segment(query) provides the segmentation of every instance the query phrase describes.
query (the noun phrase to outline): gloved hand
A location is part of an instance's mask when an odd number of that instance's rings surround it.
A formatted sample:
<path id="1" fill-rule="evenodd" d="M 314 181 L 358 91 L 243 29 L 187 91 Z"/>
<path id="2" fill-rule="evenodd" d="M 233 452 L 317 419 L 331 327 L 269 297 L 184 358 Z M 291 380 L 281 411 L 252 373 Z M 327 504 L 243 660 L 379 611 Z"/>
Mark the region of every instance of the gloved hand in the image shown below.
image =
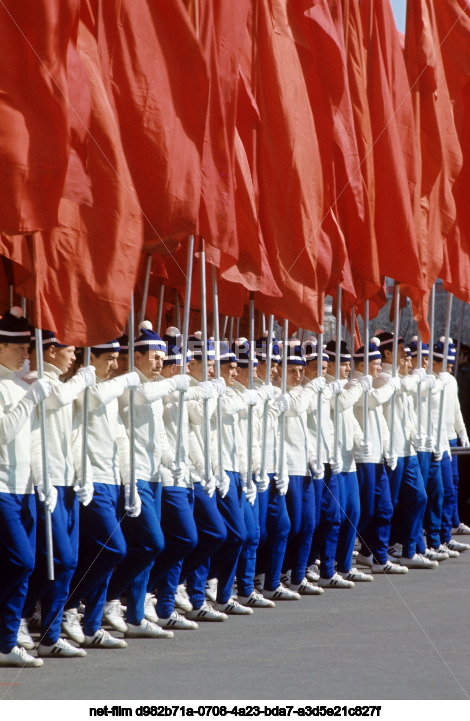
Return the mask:
<path id="1" fill-rule="evenodd" d="M 417 376 L 418 376 L 419 380 L 420 383 L 425 382 L 426 378 L 426 372 L 424 368 L 417 368 L 412 371 L 412 375 Z"/>
<path id="2" fill-rule="evenodd" d="M 332 474 L 336 475 L 342 472 L 343 464 L 342 458 L 339 454 L 338 457 L 333 460 L 331 464 Z"/>
<path id="3" fill-rule="evenodd" d="M 443 451 L 441 450 L 437 450 L 433 453 L 433 457 L 434 461 L 439 462 L 442 460 L 443 456 Z"/>
<path id="4" fill-rule="evenodd" d="M 212 473 L 208 479 L 201 475 L 201 484 L 209 498 L 212 498 L 216 488 L 217 483 L 216 478 Z"/>
<path id="5" fill-rule="evenodd" d="M 258 404 L 259 398 L 258 393 L 253 389 L 248 389 L 243 392 L 243 397 L 248 406 L 254 406 Z"/>
<path id="6" fill-rule="evenodd" d="M 268 490 L 270 483 L 270 479 L 267 473 L 264 473 L 263 477 L 259 476 L 256 477 L 258 492 L 262 493 Z"/>
<path id="7" fill-rule="evenodd" d="M 83 486 L 80 480 L 74 485 L 73 489 L 76 493 L 76 495 L 81 505 L 86 506 L 90 503 L 93 497 L 94 491 L 94 485 L 92 480 L 88 479 Z"/>
<path id="8" fill-rule="evenodd" d="M 470 443 L 466 430 L 462 431 L 457 435 L 463 448 L 468 448 L 470 445 Z"/>
<path id="9" fill-rule="evenodd" d="M 270 384 L 266 385 L 262 385 L 262 389 L 264 400 L 271 401 L 273 400 L 274 396 L 274 387 Z"/>
<path id="10" fill-rule="evenodd" d="M 172 474 L 174 486 L 176 487 L 185 485 L 188 474 L 188 470 L 186 464 L 180 460 L 178 467 L 174 462 L 171 463 L 170 468 Z"/>
<path id="11" fill-rule="evenodd" d="M 134 503 L 131 506 L 130 494 L 131 496 L 131 488 L 130 484 L 126 484 L 124 488 L 125 496 L 124 508 L 128 516 L 134 518 L 139 516 L 141 512 L 141 500 L 136 488 Z"/>
<path id="12" fill-rule="evenodd" d="M 364 442 L 363 439 L 360 443 L 360 451 L 363 456 L 370 456 L 372 451 L 372 444 L 370 441 Z"/>
<path id="13" fill-rule="evenodd" d="M 435 438 L 432 436 L 427 436 L 424 443 L 425 451 L 431 453 L 434 451 L 435 445 Z"/>
<path id="14" fill-rule="evenodd" d="M 396 469 L 398 458 L 396 453 L 388 451 L 385 455 L 385 461 L 387 465 L 392 471 Z"/>
<path id="15" fill-rule="evenodd" d="M 308 462 L 308 466 L 312 477 L 316 477 L 316 474 L 318 470 L 317 462 L 315 457 L 311 457 Z"/>
<path id="16" fill-rule="evenodd" d="M 280 476 L 276 476 L 276 488 L 280 496 L 281 495 L 285 495 L 287 492 L 289 484 L 289 477 L 286 473 L 286 475 Z"/>
<path id="17" fill-rule="evenodd" d="M 315 392 L 318 393 L 323 392 L 326 386 L 326 379 L 322 376 L 321 376 L 311 380 L 307 385 Z"/>
<path id="18" fill-rule="evenodd" d="M 215 386 L 217 394 L 220 396 L 221 395 L 226 392 L 226 384 L 224 378 L 220 377 L 221 378 L 212 378 L 210 382 Z"/>
<path id="19" fill-rule="evenodd" d="M 432 389 L 435 387 L 436 383 L 436 377 L 432 374 L 426 374 L 426 379 L 425 377 L 426 384 L 428 389 Z"/>
<path id="20" fill-rule="evenodd" d="M 373 382 L 372 376 L 368 375 L 364 375 L 359 379 L 359 383 L 363 386 L 363 388 L 366 392 L 372 389 L 372 380 Z"/>
<path id="21" fill-rule="evenodd" d="M 291 400 L 290 395 L 287 393 L 280 396 L 273 402 L 272 407 L 279 415 L 288 411 L 290 407 Z"/>
<path id="22" fill-rule="evenodd" d="M 45 400 L 49 395 L 51 391 L 51 382 L 47 378 L 39 379 L 32 384 L 26 393 L 25 398 L 31 399 L 36 405 Z"/>
<path id="23" fill-rule="evenodd" d="M 118 376 L 122 381 L 124 385 L 124 388 L 128 388 L 131 390 L 137 389 L 140 384 L 140 379 L 138 373 L 134 371 L 121 375 L 123 376 Z"/>
<path id="24" fill-rule="evenodd" d="M 420 451 L 425 447 L 425 443 L 426 437 L 419 434 L 415 434 L 411 439 L 413 445 L 415 449 L 415 450 Z"/>
<path id="25" fill-rule="evenodd" d="M 46 497 L 43 481 L 37 484 L 37 489 L 38 497 L 40 502 L 45 503 L 46 508 L 52 513 L 54 511 L 57 501 L 58 493 L 56 488 L 49 482 L 49 487 L 48 492 Z"/>
<path id="26" fill-rule="evenodd" d="M 96 384 L 96 371 L 94 366 L 89 365 L 89 366 L 80 367 L 76 374 L 82 376 L 84 380 L 87 387 L 91 387 Z"/>
<path id="27" fill-rule="evenodd" d="M 222 499 L 226 496 L 229 490 L 230 484 L 230 480 L 229 476 L 225 473 L 224 472 L 223 478 L 217 480 L 219 494 Z"/>
<path id="28" fill-rule="evenodd" d="M 188 375 L 184 374 L 180 374 L 172 377 L 173 385 L 175 391 L 183 391 L 183 392 L 187 391 L 190 385 L 190 379 Z"/>
<path id="29" fill-rule="evenodd" d="M 325 464 L 322 463 L 318 464 L 317 469 L 315 473 L 315 479 L 319 480 L 323 480 L 324 478 L 324 465 Z"/>
<path id="30" fill-rule="evenodd" d="M 216 389 L 214 385 L 211 381 L 204 381 L 199 383 L 197 387 L 199 392 L 202 399 L 209 399 L 213 397 L 214 393 L 217 393 Z"/>
<path id="31" fill-rule="evenodd" d="M 401 382 L 398 376 L 393 376 L 389 378 L 388 383 L 393 386 L 395 392 L 399 391 L 401 388 Z"/>
<path id="32" fill-rule="evenodd" d="M 438 375 L 439 379 L 440 379 L 443 385 L 443 386 L 447 386 L 449 384 L 450 380 L 450 375 L 446 372 L 440 372 Z"/>
<path id="33" fill-rule="evenodd" d="M 343 387 L 340 381 L 339 380 L 335 380 L 330 383 L 329 384 L 333 396 L 339 395 L 343 393 Z"/>
<path id="34" fill-rule="evenodd" d="M 245 492 L 248 503 L 253 507 L 256 499 L 257 493 L 257 488 L 254 482 L 251 480 L 251 481 L 247 482 Z"/>

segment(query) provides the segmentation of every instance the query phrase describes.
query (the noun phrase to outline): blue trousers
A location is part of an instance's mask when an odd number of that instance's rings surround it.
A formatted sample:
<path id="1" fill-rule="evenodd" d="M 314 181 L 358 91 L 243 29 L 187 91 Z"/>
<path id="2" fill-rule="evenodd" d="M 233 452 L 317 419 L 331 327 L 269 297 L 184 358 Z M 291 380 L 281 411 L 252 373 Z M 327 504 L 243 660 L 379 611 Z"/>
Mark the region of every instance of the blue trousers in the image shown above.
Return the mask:
<path id="1" fill-rule="evenodd" d="M 108 587 L 107 600 L 119 599 L 124 591 L 127 590 L 126 596 L 127 608 L 127 620 L 134 625 L 139 625 L 144 617 L 144 606 L 147 589 L 148 575 L 156 558 L 163 550 L 165 541 L 160 523 L 161 515 L 161 483 L 137 480 L 137 488 L 141 501 L 141 514 L 137 517 L 133 518 L 123 515 L 122 528 L 127 546 L 126 554 L 124 558 L 115 569 Z M 147 577 L 144 573 L 148 570 Z"/>
<path id="2" fill-rule="evenodd" d="M 394 513 L 392 520 L 390 539 L 391 543 L 400 542 L 403 546 L 402 554 L 406 558 L 411 558 L 416 552 L 417 545 L 422 531 L 427 500 L 423 479 L 419 465 L 417 456 L 398 457 L 398 464 L 396 469 L 390 473 L 390 479 L 392 502 L 394 506 Z M 401 475 L 396 472 L 401 470 Z"/>
<path id="3" fill-rule="evenodd" d="M 358 534 L 361 545 L 360 553 L 365 556 L 373 555 L 374 562 L 383 565 L 387 562 L 387 557 L 393 508 L 391 499 L 389 479 L 383 463 L 376 464 L 372 463 L 361 463 L 357 465 L 360 500 L 360 518 L 358 526 Z"/>
<path id="4" fill-rule="evenodd" d="M 291 529 L 288 538 L 283 567 L 284 571 L 291 570 L 291 584 L 299 584 L 304 579 L 312 542 L 313 533 L 315 526 L 315 493 L 312 476 L 300 476 L 290 475 L 289 480 L 289 486 L 286 496 L 286 503 L 291 525 Z"/>
<path id="5" fill-rule="evenodd" d="M 347 572 L 351 570 L 355 541 L 357 533 L 357 528 L 360 516 L 360 505 L 359 486 L 357 472 L 347 472 L 338 474 L 339 497 L 341 518 L 336 554 L 337 567 L 340 572 Z"/>
<path id="6" fill-rule="evenodd" d="M 165 547 L 162 553 L 157 558 L 150 573 L 148 588 L 152 590 L 157 588 L 157 615 L 161 618 L 168 618 L 174 610 L 175 595 L 180 578 L 184 558 L 197 546 L 198 536 L 193 513 L 193 490 L 185 487 L 162 487 L 162 528 L 165 538 Z"/>
<path id="7" fill-rule="evenodd" d="M 29 579 L 35 564 L 36 536 L 36 503 L 34 494 L 16 494 L 0 493 L 0 633 L 0 653 L 8 653 L 17 643 L 17 636 L 27 592 Z"/>
<path id="8" fill-rule="evenodd" d="M 244 493 L 242 501 L 246 531 L 246 539 L 239 556 L 236 573 L 238 596 L 248 597 L 252 593 L 254 585 L 254 578 L 256 571 L 256 559 L 260 536 L 259 511 L 258 493 L 253 507 L 248 502 Z"/>
<path id="9" fill-rule="evenodd" d="M 442 543 L 446 543 L 451 540 L 452 523 L 455 501 L 455 493 L 451 459 L 447 451 L 445 452 L 441 461 L 441 469 L 444 495 L 443 499 L 442 512 L 441 537 Z"/>
<path id="10" fill-rule="evenodd" d="M 320 576 L 323 578 L 331 578 L 334 574 L 334 568 L 341 521 L 341 509 L 340 504 L 338 475 L 332 473 L 330 464 L 325 464 L 325 473 L 323 481 L 323 485 L 319 529 L 320 551 Z"/>
<path id="11" fill-rule="evenodd" d="M 64 606 L 68 596 L 70 583 L 78 562 L 79 534 L 79 503 L 73 487 L 59 487 L 57 487 L 57 503 L 51 518 L 54 559 L 54 581 L 48 581 L 45 523 L 45 505 L 36 498 L 37 514 L 37 538 L 36 565 L 30 578 L 23 616 L 31 616 L 37 601 L 41 600 L 41 644 L 48 646 L 53 645 L 59 640 Z"/>
<path id="12" fill-rule="evenodd" d="M 458 457 L 457 455 L 451 455 L 452 473 L 453 477 L 454 491 L 454 501 L 452 517 L 452 527 L 456 528 L 460 525 L 460 521 L 458 509 L 458 494 L 459 480 Z M 449 440 L 450 447 L 457 447 L 458 443 L 457 438 Z"/>
<path id="13" fill-rule="evenodd" d="M 184 560 L 180 580 L 186 580 L 188 594 L 194 609 L 199 609 L 205 601 L 205 588 L 210 566 L 210 558 L 218 549 L 223 548 L 227 540 L 227 530 L 223 519 L 217 507 L 217 497 L 215 493 L 210 498 L 202 487 L 200 483 L 196 483 L 193 488 L 194 498 L 194 517 L 196 524 L 198 536 L 198 542 L 196 548 L 188 554 Z"/>
<path id="14" fill-rule="evenodd" d="M 324 479 L 320 479 L 313 477 L 313 481 L 315 497 L 315 523 L 311 549 L 308 561 L 308 566 L 312 565 L 316 560 L 320 558 L 321 553 L 320 551 L 321 547 L 320 534 L 320 521 L 322 506 L 322 499 L 324 487 Z"/>
<path id="15" fill-rule="evenodd" d="M 440 545 L 440 533 L 442 518 L 442 508 L 444 491 L 443 487 L 441 467 L 441 463 L 434 460 L 432 453 L 424 452 L 418 452 L 418 458 L 424 482 L 427 497 L 427 501 L 424 519 L 424 530 L 426 534 L 427 544 L 430 548 L 437 549 Z M 418 540 L 418 545 L 417 549 L 419 553 L 424 553 L 426 549 L 423 532 Z"/>
<path id="16" fill-rule="evenodd" d="M 258 494 L 260 534 L 260 541 L 258 549 L 256 573 L 265 573 L 264 589 L 269 590 L 275 590 L 279 587 L 282 566 L 286 550 L 288 536 L 291 526 L 286 503 L 286 496 L 278 493 L 276 486 L 275 474 L 269 474 L 270 479 L 270 486 L 266 491 Z"/>
<path id="17" fill-rule="evenodd" d="M 79 555 L 78 564 L 70 585 L 70 595 L 64 609 L 76 608 L 82 599 L 85 603 L 84 628 L 85 635 L 92 636 L 100 629 L 109 581 L 113 570 L 125 556 L 126 544 L 121 525 L 120 486 L 94 482 L 94 496 L 89 506 L 82 506 L 80 510 L 80 518 Z"/>
<path id="18" fill-rule="evenodd" d="M 218 578 L 217 597 L 217 603 L 227 603 L 230 599 L 237 566 L 240 553 L 247 536 L 242 499 L 244 494 L 240 477 L 238 472 L 226 471 L 230 479 L 229 491 L 223 500 L 218 493 L 217 498 L 218 508 L 225 522 L 227 531 L 227 540 L 211 558 L 211 563 L 209 573 L 209 578 Z"/>

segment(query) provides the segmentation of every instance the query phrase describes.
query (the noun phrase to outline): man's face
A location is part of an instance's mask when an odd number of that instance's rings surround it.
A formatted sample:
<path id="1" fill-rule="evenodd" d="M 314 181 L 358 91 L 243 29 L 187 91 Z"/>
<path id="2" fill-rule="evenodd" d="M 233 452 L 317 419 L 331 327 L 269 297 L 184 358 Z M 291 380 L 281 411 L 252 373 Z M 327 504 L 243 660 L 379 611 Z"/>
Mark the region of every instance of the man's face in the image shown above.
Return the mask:
<path id="1" fill-rule="evenodd" d="M 233 386 L 238 374 L 238 368 L 236 362 L 232 362 L 228 363 L 223 363 L 220 367 L 220 371 L 221 377 L 223 377 L 225 381 L 227 386 Z"/>
<path id="2" fill-rule="evenodd" d="M 117 361 L 117 367 L 115 371 L 113 371 L 111 376 L 112 378 L 120 376 L 128 372 L 129 368 L 129 361 L 128 354 L 120 352 Z"/>
<path id="3" fill-rule="evenodd" d="M 106 352 L 96 357 L 92 352 L 90 358 L 90 364 L 95 367 L 97 377 L 104 381 L 110 379 L 114 371 L 116 371 L 118 367 L 118 359 L 119 353 L 117 352 Z"/>
<path id="4" fill-rule="evenodd" d="M 429 363 L 429 358 L 426 356 L 422 356 L 421 363 L 421 367 L 425 370 L 427 370 Z M 417 356 L 412 358 L 411 359 L 411 369 L 413 370 L 417 368 L 418 368 L 418 360 Z"/>
<path id="5" fill-rule="evenodd" d="M 142 353 L 136 350 L 135 355 L 135 366 L 148 380 L 155 380 L 160 373 L 163 367 L 163 354 L 159 351 L 149 350 Z"/>
<path id="6" fill-rule="evenodd" d="M 61 375 L 67 373 L 72 367 L 76 359 L 75 350 L 75 346 L 70 346 L 57 348 L 57 347 L 52 346 L 44 352 L 44 360 L 57 368 L 61 371 Z"/>
<path id="7" fill-rule="evenodd" d="M 301 383 L 304 373 L 303 366 L 297 365 L 287 365 L 287 385 L 293 387 L 297 386 Z"/>
<path id="8" fill-rule="evenodd" d="M 244 386 L 248 387 L 249 383 L 249 367 L 242 367 L 238 366 L 238 376 L 237 380 Z M 257 378 L 257 367 L 253 366 L 253 378 Z"/>
<path id="9" fill-rule="evenodd" d="M 348 379 L 351 368 L 351 365 L 349 361 L 345 362 L 341 362 L 340 365 L 340 376 L 339 374 L 340 379 L 344 380 Z M 335 362 L 329 362 L 327 365 L 327 371 L 329 375 L 335 376 L 336 370 L 336 366 Z"/>
<path id="10" fill-rule="evenodd" d="M 18 371 L 22 369 L 24 362 L 28 357 L 29 353 L 29 343 L 2 343 L 0 346 L 0 363 L 10 370 L 14 371 Z"/>

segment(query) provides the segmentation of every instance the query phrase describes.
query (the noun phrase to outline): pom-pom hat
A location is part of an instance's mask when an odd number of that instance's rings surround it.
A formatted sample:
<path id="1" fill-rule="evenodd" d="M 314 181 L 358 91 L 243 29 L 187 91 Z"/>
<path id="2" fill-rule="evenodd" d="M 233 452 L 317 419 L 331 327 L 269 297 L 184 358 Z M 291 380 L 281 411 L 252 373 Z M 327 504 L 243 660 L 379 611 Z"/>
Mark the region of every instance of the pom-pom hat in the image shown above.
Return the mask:
<path id="1" fill-rule="evenodd" d="M 202 340 L 202 335 L 201 331 L 196 331 L 193 335 L 189 336 L 188 341 L 188 345 L 191 357 L 198 361 L 202 361 L 202 349 L 203 345 Z M 207 356 L 208 360 L 215 360 L 215 351 L 213 341 L 209 339 L 207 341 Z"/>
<path id="2" fill-rule="evenodd" d="M 24 318 L 22 309 L 14 305 L 9 311 L 8 309 L 0 319 L 0 343 L 6 343 L 25 344 L 30 342 L 31 336 L 30 326 L 26 318 Z"/>
<path id="3" fill-rule="evenodd" d="M 351 361 L 351 355 L 346 343 L 343 339 L 340 344 L 340 363 L 345 363 Z M 336 359 L 337 351 L 337 345 L 336 340 L 332 339 L 326 345 L 325 349 L 330 361 Z"/>
<path id="4" fill-rule="evenodd" d="M 227 343 L 221 341 L 219 344 L 219 356 L 220 364 L 226 364 L 234 362 L 236 363 L 238 362 L 235 353 L 233 353 Z"/>
<path id="5" fill-rule="evenodd" d="M 267 351 L 269 344 L 267 333 L 255 341 L 255 355 L 258 360 L 262 362 L 266 362 L 267 356 Z M 280 354 L 280 349 L 278 341 L 273 336 L 271 344 L 271 362 L 279 364 L 281 359 Z"/>
<path id="6" fill-rule="evenodd" d="M 418 356 L 418 339 L 415 335 L 409 345 L 411 353 L 411 357 L 414 358 Z M 422 357 L 429 357 L 429 346 L 422 342 L 421 345 L 421 353 Z"/>
<path id="7" fill-rule="evenodd" d="M 114 339 L 106 343 L 96 345 L 91 348 L 91 353 L 96 354 L 96 351 L 103 352 L 103 351 L 116 352 L 120 352 L 120 345 L 118 339 Z"/>
<path id="8" fill-rule="evenodd" d="M 151 351 L 156 351 L 164 355 L 166 354 L 166 347 L 164 342 L 160 336 L 154 331 L 150 321 L 143 321 L 139 326 L 140 333 L 134 343 L 134 349 L 142 352 Z"/>
<path id="9" fill-rule="evenodd" d="M 249 341 L 245 338 L 239 338 L 234 341 L 232 345 L 232 350 L 236 357 L 238 366 L 242 368 L 249 368 Z M 253 362 L 253 367 L 256 367 L 258 365 L 258 361 L 254 355 L 252 356 Z"/>
<path id="10" fill-rule="evenodd" d="M 291 365 L 306 366 L 306 361 L 303 352 L 302 346 L 295 340 L 291 340 L 293 341 L 288 341 L 286 345 L 282 344 L 282 354 L 287 353 L 287 365 Z"/>
<path id="11" fill-rule="evenodd" d="M 378 347 L 374 342 L 370 342 L 368 352 L 368 361 L 377 360 L 381 360 L 381 354 Z M 364 346 L 359 347 L 354 353 L 354 360 L 358 362 L 364 361 L 365 357 L 365 350 Z"/>

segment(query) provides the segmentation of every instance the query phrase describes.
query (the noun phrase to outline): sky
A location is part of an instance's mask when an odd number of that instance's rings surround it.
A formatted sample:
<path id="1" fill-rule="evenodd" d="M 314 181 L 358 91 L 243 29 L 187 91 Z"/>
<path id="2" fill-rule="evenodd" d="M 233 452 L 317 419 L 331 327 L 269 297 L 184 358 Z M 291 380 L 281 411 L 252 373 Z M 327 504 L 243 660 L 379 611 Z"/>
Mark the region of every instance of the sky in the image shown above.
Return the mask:
<path id="1" fill-rule="evenodd" d="M 406 6 L 406 0 L 391 0 L 391 3 L 394 14 L 397 27 L 400 32 L 405 32 Z"/>

